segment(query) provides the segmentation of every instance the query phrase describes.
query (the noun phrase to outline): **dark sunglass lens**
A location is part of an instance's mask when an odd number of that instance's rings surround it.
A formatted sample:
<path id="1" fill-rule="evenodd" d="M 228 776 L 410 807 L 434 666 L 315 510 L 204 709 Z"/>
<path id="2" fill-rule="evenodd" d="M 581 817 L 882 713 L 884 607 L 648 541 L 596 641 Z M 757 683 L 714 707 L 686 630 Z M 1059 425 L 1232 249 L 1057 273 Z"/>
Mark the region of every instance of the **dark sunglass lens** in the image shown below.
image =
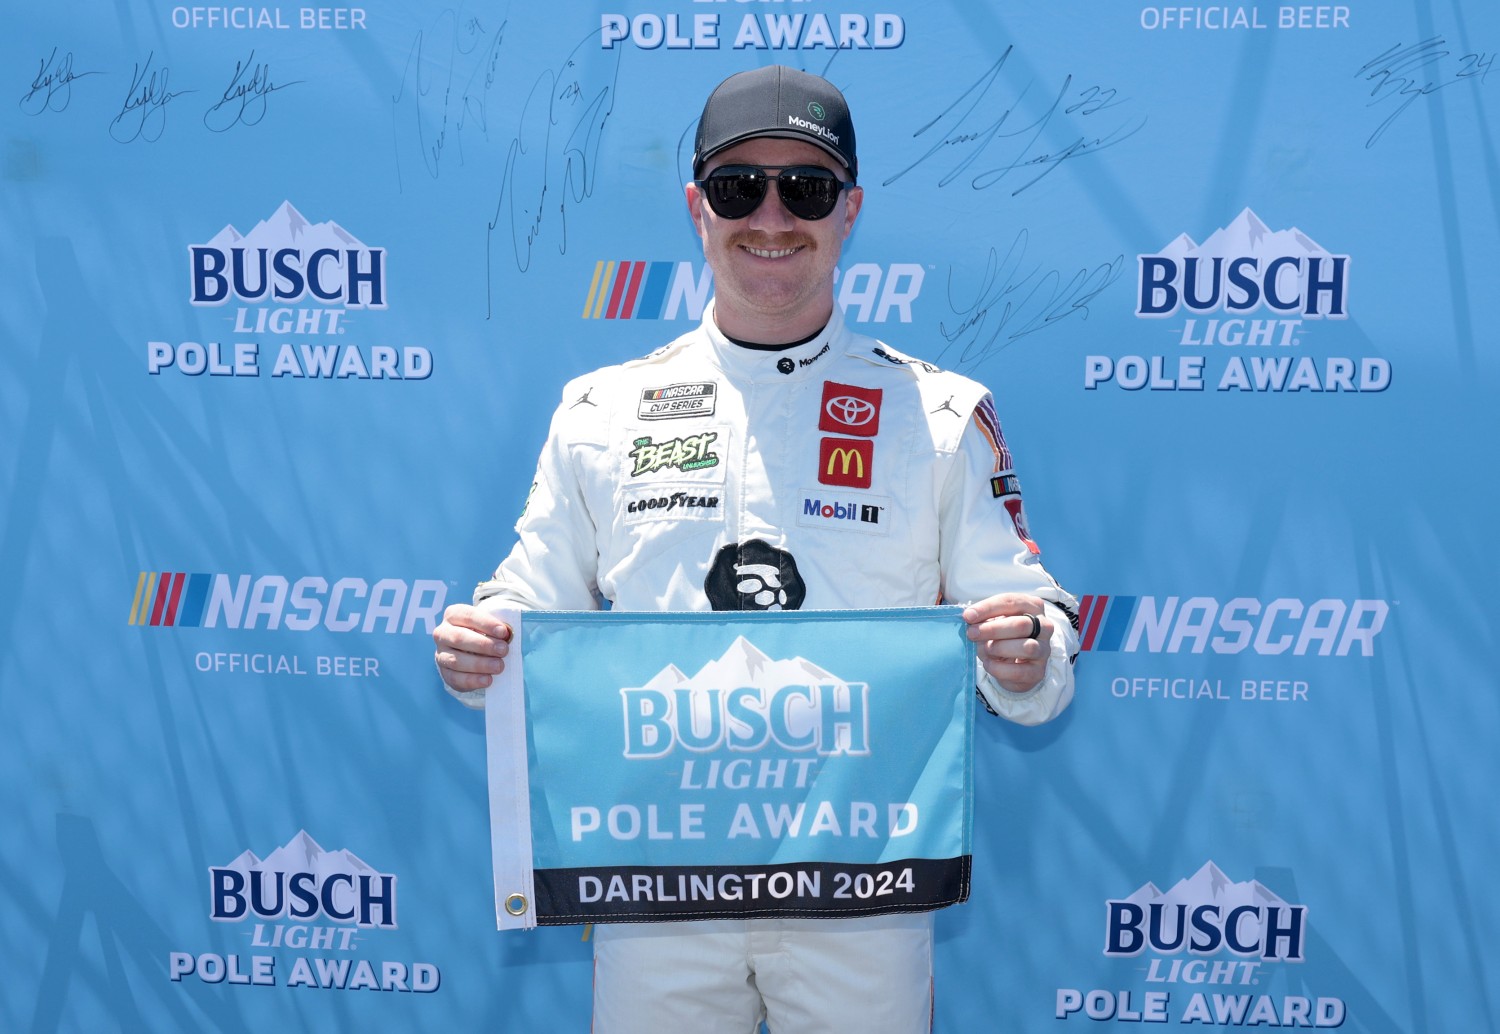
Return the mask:
<path id="1" fill-rule="evenodd" d="M 757 206 L 766 193 L 767 179 L 763 174 L 751 170 L 737 171 L 718 170 L 707 178 L 705 184 L 710 205 L 717 214 L 726 219 L 739 219 L 748 216 Z"/>
<path id="2" fill-rule="evenodd" d="M 832 173 L 821 169 L 798 169 L 783 171 L 778 178 L 778 191 L 784 204 L 793 215 L 806 220 L 816 220 L 824 218 L 830 214 L 835 206 L 841 189 L 841 184 Z"/>

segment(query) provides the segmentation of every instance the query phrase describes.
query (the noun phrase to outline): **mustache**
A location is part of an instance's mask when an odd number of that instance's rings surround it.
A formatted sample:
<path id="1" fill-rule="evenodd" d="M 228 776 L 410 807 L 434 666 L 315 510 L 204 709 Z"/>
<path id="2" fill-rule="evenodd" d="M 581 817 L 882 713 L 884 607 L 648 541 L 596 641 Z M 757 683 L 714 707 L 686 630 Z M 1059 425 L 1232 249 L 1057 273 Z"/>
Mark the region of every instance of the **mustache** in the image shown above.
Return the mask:
<path id="1" fill-rule="evenodd" d="M 818 246 L 817 241 L 808 235 L 794 231 L 779 233 L 770 233 L 756 230 L 746 229 L 737 231 L 730 235 L 728 242 L 731 247 L 751 247 L 764 250 L 775 250 L 801 246 L 809 250 L 815 250 Z"/>

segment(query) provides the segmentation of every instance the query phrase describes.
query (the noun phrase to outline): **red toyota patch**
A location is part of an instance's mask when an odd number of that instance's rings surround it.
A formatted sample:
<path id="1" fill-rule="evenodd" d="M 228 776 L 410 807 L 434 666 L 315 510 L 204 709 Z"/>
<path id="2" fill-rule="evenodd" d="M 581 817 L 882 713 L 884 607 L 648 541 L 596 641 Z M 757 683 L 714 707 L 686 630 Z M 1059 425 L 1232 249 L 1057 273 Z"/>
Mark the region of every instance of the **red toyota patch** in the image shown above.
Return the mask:
<path id="1" fill-rule="evenodd" d="M 879 428 L 879 415 L 882 393 L 882 389 L 872 389 L 826 381 L 824 385 L 818 426 L 819 430 L 868 438 L 876 436 Z"/>

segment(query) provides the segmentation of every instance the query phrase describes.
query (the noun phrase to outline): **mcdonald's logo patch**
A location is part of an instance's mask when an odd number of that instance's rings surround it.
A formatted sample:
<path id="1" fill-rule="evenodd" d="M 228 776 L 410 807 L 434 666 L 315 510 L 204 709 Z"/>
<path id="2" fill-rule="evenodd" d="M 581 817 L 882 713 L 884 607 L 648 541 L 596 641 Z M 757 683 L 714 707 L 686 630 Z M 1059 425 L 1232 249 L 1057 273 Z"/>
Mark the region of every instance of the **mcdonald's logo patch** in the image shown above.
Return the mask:
<path id="1" fill-rule="evenodd" d="M 871 484 L 874 445 L 873 440 L 825 437 L 820 442 L 818 482 L 826 485 L 859 488 L 869 488 Z"/>

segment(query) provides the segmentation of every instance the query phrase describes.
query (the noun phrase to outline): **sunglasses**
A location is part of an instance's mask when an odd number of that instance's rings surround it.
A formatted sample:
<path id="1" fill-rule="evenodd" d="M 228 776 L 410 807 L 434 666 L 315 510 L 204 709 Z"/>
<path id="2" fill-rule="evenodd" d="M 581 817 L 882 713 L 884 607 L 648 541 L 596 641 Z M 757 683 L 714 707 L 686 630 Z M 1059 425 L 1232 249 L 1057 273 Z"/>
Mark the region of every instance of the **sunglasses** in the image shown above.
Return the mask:
<path id="1" fill-rule="evenodd" d="M 815 166 L 781 167 L 774 177 L 781 202 L 792 215 L 803 220 L 821 220 L 834 210 L 841 191 L 857 184 L 840 180 L 832 170 Z M 771 177 L 768 173 L 775 166 L 727 165 L 715 169 L 706 178 L 695 181 L 703 191 L 711 209 L 722 218 L 737 220 L 749 216 L 765 198 Z"/>

